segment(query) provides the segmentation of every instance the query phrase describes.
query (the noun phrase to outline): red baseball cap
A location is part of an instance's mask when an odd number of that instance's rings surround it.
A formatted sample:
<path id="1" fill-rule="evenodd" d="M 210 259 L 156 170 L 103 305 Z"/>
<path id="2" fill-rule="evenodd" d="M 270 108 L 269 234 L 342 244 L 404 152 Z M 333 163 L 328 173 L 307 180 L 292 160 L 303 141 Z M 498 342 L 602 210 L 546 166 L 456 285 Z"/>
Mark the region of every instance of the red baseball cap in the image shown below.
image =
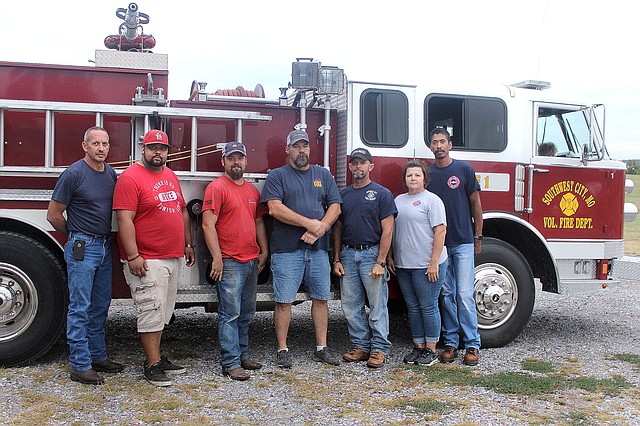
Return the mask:
<path id="1" fill-rule="evenodd" d="M 145 135 L 143 141 L 143 145 L 152 144 L 161 144 L 165 145 L 170 146 L 167 134 L 165 132 L 158 130 L 149 130 Z"/>

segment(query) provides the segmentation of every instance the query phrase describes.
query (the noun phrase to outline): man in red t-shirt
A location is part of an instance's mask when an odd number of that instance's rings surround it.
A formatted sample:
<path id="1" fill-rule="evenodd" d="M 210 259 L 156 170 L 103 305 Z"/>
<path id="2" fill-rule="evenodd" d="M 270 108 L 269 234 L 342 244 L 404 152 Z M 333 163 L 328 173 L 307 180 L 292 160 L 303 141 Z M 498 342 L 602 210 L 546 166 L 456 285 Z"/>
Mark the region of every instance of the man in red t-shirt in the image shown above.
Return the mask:
<path id="1" fill-rule="evenodd" d="M 169 386 L 173 384 L 166 373 L 178 374 L 184 373 L 186 369 L 174 364 L 161 354 L 160 347 L 162 331 L 171 318 L 175 305 L 178 277 L 182 268 L 181 257 L 185 257 L 187 266 L 192 266 L 195 262 L 189 219 L 179 182 L 174 172 L 165 167 L 169 147 L 168 136 L 160 130 L 151 130 L 144 136 L 141 162 L 133 164 L 123 172 L 115 187 L 112 207 L 116 212 L 119 227 L 118 244 L 125 278 L 131 290 L 133 300 L 138 312 L 137 328 L 146 356 L 144 375 L 149 382 L 157 386 Z"/>
<path id="2" fill-rule="evenodd" d="M 224 147 L 221 161 L 225 171 L 225 175 L 215 180 L 206 187 L 203 208 L 203 229 L 206 243 L 212 256 L 211 277 L 217 282 L 218 306 L 218 331 L 221 350 L 221 363 L 224 374 L 235 380 L 246 380 L 250 378 L 246 370 L 257 370 L 263 366 L 248 357 L 248 330 L 256 308 L 257 276 L 264 267 L 268 254 L 268 246 L 265 226 L 262 217 L 266 212 L 266 208 L 260 204 L 260 195 L 255 186 L 243 179 L 243 174 L 247 164 L 246 148 L 241 142 L 229 142 Z"/>

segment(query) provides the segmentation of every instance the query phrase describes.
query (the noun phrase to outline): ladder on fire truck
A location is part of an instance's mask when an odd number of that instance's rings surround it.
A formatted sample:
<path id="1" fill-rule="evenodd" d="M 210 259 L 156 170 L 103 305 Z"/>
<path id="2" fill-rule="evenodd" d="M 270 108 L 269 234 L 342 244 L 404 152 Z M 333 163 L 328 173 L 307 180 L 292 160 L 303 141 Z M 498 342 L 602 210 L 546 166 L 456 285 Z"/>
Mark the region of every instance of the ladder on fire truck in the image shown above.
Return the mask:
<path id="1" fill-rule="evenodd" d="M 236 139 L 242 142 L 242 127 L 244 121 L 270 121 L 272 117 L 263 115 L 257 112 L 243 111 L 179 108 L 155 106 L 121 105 L 59 102 L 16 100 L 0 99 L 0 172 L 13 175 L 27 175 L 32 176 L 36 173 L 45 174 L 57 173 L 61 172 L 61 168 L 54 165 L 55 133 L 55 113 L 89 115 L 95 115 L 95 125 L 103 127 L 105 116 L 131 116 L 132 135 L 130 163 L 134 162 L 139 157 L 141 136 L 151 129 L 151 120 L 177 118 L 190 119 L 191 123 L 190 167 L 189 173 L 193 174 L 198 173 L 197 167 L 198 145 L 198 120 L 234 120 L 236 124 Z M 34 112 L 44 113 L 45 122 L 44 127 L 44 164 L 33 166 L 10 166 L 5 164 L 5 111 Z"/>

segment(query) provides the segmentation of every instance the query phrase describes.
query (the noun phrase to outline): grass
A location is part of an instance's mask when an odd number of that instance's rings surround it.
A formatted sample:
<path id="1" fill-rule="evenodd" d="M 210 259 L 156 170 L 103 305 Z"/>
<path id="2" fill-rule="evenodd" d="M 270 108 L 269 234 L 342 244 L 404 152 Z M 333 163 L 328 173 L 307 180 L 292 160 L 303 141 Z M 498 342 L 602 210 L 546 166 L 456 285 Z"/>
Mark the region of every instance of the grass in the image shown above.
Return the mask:
<path id="1" fill-rule="evenodd" d="M 593 393 L 609 395 L 615 395 L 624 389 L 632 387 L 621 375 L 603 379 L 586 376 L 578 377 L 571 377 L 565 373 L 558 373 L 552 363 L 527 359 L 522 362 L 522 369 L 538 374 L 533 375 L 526 372 L 509 372 L 490 374 L 478 374 L 467 368 L 437 366 L 433 368 L 426 369 L 419 367 L 405 367 L 428 376 L 426 380 L 431 385 L 440 384 L 448 386 L 479 386 L 503 394 L 521 396 L 536 396 L 564 390 L 581 389 Z M 634 364 L 637 360 L 631 355 L 624 357 Z"/>
<path id="2" fill-rule="evenodd" d="M 555 371 L 555 368 L 553 364 L 549 362 L 543 361 L 533 358 L 526 358 L 522 363 L 522 368 L 525 370 L 540 373 L 550 373 Z"/>
<path id="3" fill-rule="evenodd" d="M 640 255 L 640 217 L 633 222 L 624 222 L 625 254 L 632 255 Z M 640 207 L 640 175 L 627 175 L 627 178 L 631 179 L 634 183 L 634 191 L 630 194 L 626 195 L 625 202 L 629 202 L 634 204 L 638 207 Z"/>
<path id="4" fill-rule="evenodd" d="M 634 354 L 617 354 L 613 357 L 620 361 L 626 362 L 632 364 L 636 370 L 640 371 L 640 355 Z"/>
<path id="5" fill-rule="evenodd" d="M 441 398 L 437 398 L 430 396 L 422 396 L 407 399 L 402 401 L 400 404 L 396 405 L 397 408 L 403 408 L 425 415 L 430 416 L 436 414 L 440 415 L 442 414 L 446 414 L 453 411 L 458 408 L 458 404 L 443 401 Z"/>
<path id="6" fill-rule="evenodd" d="M 203 378 L 199 383 L 178 385 L 169 389 L 158 389 L 146 385 L 139 376 L 117 375 L 110 377 L 107 384 L 87 392 L 81 385 L 66 382 L 66 377 L 58 378 L 54 373 L 63 367 L 46 368 L 44 372 L 26 375 L 28 381 L 33 385 L 13 396 L 25 409 L 19 417 L 4 419 L 10 425 L 48 424 L 70 420 L 75 412 L 81 410 L 94 414 L 96 424 L 109 424 L 113 422 L 110 416 L 115 404 L 125 403 L 132 411 L 129 421 L 150 424 L 200 425 L 205 424 L 255 424 L 255 414 L 270 410 L 263 398 L 269 394 L 270 387 L 275 385 L 279 392 L 286 392 L 292 403 L 306 406 L 309 412 L 323 412 L 328 409 L 338 418 L 364 425 L 375 424 L 376 412 L 396 411 L 401 424 L 438 423 L 451 414 L 464 417 L 465 410 L 482 402 L 487 392 L 476 393 L 474 389 L 483 388 L 500 395 L 511 410 L 509 415 L 515 421 L 526 421 L 532 424 L 593 424 L 617 419 L 602 402 L 623 394 L 634 395 L 638 389 L 616 374 L 604 379 L 574 374 L 574 368 L 565 368 L 567 363 L 573 364 L 571 359 L 548 362 L 526 357 L 518 370 L 491 374 L 478 369 L 438 364 L 428 368 L 406 365 L 374 371 L 324 368 L 320 371 L 266 371 L 252 379 L 258 392 L 240 405 L 221 396 L 240 384 L 220 381 L 217 377 Z M 636 370 L 640 368 L 640 355 L 623 353 L 610 356 L 609 360 L 629 364 Z M 56 382 L 62 379 L 71 392 L 49 394 L 46 387 L 36 385 L 48 382 Z M 26 376 L 18 369 L 0 370 L 0 380 L 12 380 Z M 548 402 L 552 407 L 539 413 L 531 408 L 534 400 Z"/>

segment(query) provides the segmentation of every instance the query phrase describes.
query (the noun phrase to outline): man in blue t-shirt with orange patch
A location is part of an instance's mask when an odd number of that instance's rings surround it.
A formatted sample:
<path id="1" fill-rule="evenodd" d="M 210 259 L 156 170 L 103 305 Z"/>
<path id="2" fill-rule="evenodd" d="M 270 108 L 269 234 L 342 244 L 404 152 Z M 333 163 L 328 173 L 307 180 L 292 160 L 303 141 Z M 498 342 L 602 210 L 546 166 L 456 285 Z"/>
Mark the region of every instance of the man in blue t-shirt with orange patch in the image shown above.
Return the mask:
<path id="1" fill-rule="evenodd" d="M 316 335 L 316 348 L 314 352 L 314 359 L 333 365 L 340 364 L 339 356 L 327 347 L 328 311 L 328 300 L 330 296 L 330 277 L 331 269 L 328 256 L 329 244 L 329 229 L 340 214 L 342 200 L 335 182 L 329 171 L 319 166 L 309 164 L 309 137 L 305 131 L 295 130 L 288 134 L 286 149 L 288 164 L 271 171 L 266 180 L 260 201 L 267 205 L 270 215 L 274 218 L 270 244 L 275 300 L 274 319 L 278 349 L 276 364 L 282 368 L 290 368 L 292 363 L 287 344 L 287 336 L 291 318 L 291 307 L 296 298 L 297 291 L 303 279 L 308 288 L 312 303 L 311 313 Z"/>

